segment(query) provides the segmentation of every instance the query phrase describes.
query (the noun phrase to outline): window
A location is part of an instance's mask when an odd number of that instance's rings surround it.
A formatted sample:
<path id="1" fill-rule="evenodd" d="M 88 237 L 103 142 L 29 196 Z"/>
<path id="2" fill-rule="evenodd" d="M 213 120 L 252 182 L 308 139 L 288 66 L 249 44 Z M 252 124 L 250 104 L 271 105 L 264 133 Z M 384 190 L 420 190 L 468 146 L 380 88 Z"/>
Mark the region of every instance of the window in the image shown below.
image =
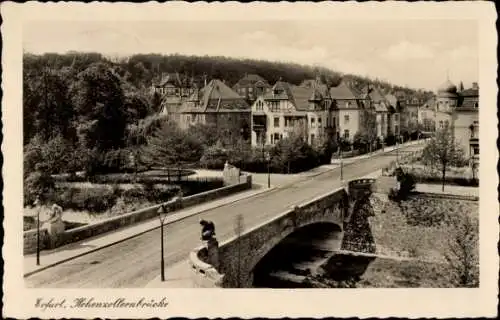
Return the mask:
<path id="1" fill-rule="evenodd" d="M 449 122 L 447 119 L 445 122 L 445 127 L 448 127 L 449 126 Z"/>
<path id="2" fill-rule="evenodd" d="M 399 126 L 397 125 L 395 125 L 395 134 L 398 135 L 399 133 Z"/>
<path id="3" fill-rule="evenodd" d="M 394 117 L 395 121 L 399 121 L 399 114 L 395 114 Z"/>
<path id="4" fill-rule="evenodd" d="M 278 133 L 274 133 L 273 137 L 274 135 L 274 143 L 277 143 L 280 139 L 280 134 Z"/>
<path id="5" fill-rule="evenodd" d="M 279 121 L 279 117 L 275 117 L 274 120 L 274 127 L 279 127 L 280 126 Z"/>
<path id="6" fill-rule="evenodd" d="M 345 140 L 349 139 L 349 130 L 345 129 L 347 130 L 344 130 L 344 139 L 347 139 Z"/>
<path id="7" fill-rule="evenodd" d="M 311 118 L 311 127 L 313 127 L 314 129 L 315 125 L 315 118 Z"/>
<path id="8" fill-rule="evenodd" d="M 186 116 L 186 120 L 188 123 L 191 122 L 191 117 L 192 116 L 188 115 Z"/>
<path id="9" fill-rule="evenodd" d="M 271 112 L 279 112 L 279 102 L 275 101 L 271 101 L 273 102 L 270 102 L 271 110 Z"/>
<path id="10" fill-rule="evenodd" d="M 314 144 L 315 135 L 313 134 L 311 134 L 311 144 Z"/>
<path id="11" fill-rule="evenodd" d="M 349 123 L 349 115 L 345 115 L 344 118 L 344 123 L 347 123 L 345 124 Z"/>
<path id="12" fill-rule="evenodd" d="M 317 119 L 319 120 L 317 121 L 318 123 L 318 127 L 321 128 L 322 118 L 321 117 Z"/>
<path id="13" fill-rule="evenodd" d="M 439 127 L 442 129 L 444 126 L 442 119 L 440 122 L 439 120 Z"/>
<path id="14" fill-rule="evenodd" d="M 256 104 L 256 110 L 263 110 L 263 102 L 261 101 L 257 101 Z"/>
<path id="15" fill-rule="evenodd" d="M 479 155 L 479 146 L 474 146 L 473 149 L 473 155 Z"/>

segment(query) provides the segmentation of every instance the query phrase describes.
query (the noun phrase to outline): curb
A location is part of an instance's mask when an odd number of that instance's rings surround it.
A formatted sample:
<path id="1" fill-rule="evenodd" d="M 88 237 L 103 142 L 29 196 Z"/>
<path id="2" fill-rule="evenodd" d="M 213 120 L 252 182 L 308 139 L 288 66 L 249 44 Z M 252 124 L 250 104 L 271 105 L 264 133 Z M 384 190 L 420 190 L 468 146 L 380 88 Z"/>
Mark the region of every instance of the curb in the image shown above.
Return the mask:
<path id="1" fill-rule="evenodd" d="M 23 278 L 26 278 L 30 276 L 55 266 L 75 259 L 86 255 L 117 244 L 134 238 L 142 235 L 146 233 L 160 228 L 162 226 L 158 225 L 159 226 L 152 227 L 140 232 L 109 243 L 95 248 L 93 248 L 88 251 L 57 261 L 29 272 L 23 274 Z M 164 224 L 166 226 L 177 222 L 205 212 L 214 209 L 224 206 L 230 203 L 225 203 L 219 205 L 196 212 L 192 214 L 181 217 Z M 267 188 L 254 194 L 235 200 L 231 204 L 237 202 L 251 198 L 260 195 L 264 193 L 273 191 L 277 189 L 275 186 L 271 186 L 271 188 Z"/>
<path id="2" fill-rule="evenodd" d="M 90 249 L 90 250 L 55 262 L 23 274 L 23 278 L 26 278 L 30 276 L 55 266 L 75 259 L 100 250 L 142 235 L 146 233 L 160 228 L 162 226 L 158 225 L 159 226 L 152 227 L 140 232 L 95 248 Z M 246 197 L 241 198 L 231 202 L 231 204 L 257 196 L 267 192 L 271 192 L 276 191 L 283 187 L 287 187 L 297 182 L 297 181 L 279 186 L 271 186 L 271 188 L 266 188 L 263 185 L 264 190 L 255 193 Z M 164 226 L 169 225 L 182 220 L 204 213 L 204 212 L 228 205 L 230 203 L 225 203 L 209 208 L 205 209 L 183 217 L 176 219 L 164 224 Z M 304 177 L 298 181 L 306 180 L 306 179 L 324 174 L 333 171 L 339 167 L 335 167 L 319 173 Z M 343 165 L 345 167 L 353 164 L 357 162 L 371 158 L 370 156 L 366 158 L 359 159 L 347 164 Z M 389 153 L 395 151 L 394 150 L 381 153 Z M 408 145 L 404 147 L 411 146 L 412 145 Z M 376 156 L 377 154 L 371 155 Z"/>

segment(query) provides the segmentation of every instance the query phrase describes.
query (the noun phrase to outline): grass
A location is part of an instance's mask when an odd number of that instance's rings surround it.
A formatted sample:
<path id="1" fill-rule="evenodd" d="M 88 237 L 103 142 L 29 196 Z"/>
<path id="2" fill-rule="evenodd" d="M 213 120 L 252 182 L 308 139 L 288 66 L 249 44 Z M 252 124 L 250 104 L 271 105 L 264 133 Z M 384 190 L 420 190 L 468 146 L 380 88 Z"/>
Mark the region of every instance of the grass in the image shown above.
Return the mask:
<path id="1" fill-rule="evenodd" d="M 446 248 L 444 241 L 446 236 L 449 232 L 449 227 L 443 221 L 450 215 L 470 214 L 478 216 L 479 210 L 479 202 L 451 199 L 428 198 L 420 194 L 398 204 L 389 200 L 385 205 L 385 211 L 370 219 L 371 229 L 380 254 L 395 255 L 431 260 L 442 261 L 444 252 Z"/>
<path id="2" fill-rule="evenodd" d="M 392 259 L 382 258 L 377 258 L 370 264 L 355 287 L 362 288 L 418 288 L 442 288 L 451 287 L 447 275 L 448 275 L 447 266 L 442 264 L 419 261 L 397 261 Z"/>

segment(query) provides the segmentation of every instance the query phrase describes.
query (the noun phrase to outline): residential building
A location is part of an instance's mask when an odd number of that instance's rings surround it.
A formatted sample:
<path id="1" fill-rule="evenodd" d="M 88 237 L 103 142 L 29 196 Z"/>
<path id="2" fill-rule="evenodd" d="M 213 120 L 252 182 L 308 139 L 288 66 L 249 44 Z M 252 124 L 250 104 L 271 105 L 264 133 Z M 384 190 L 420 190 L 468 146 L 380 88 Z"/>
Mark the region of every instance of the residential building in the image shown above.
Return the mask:
<path id="1" fill-rule="evenodd" d="M 335 102 L 335 108 L 336 112 L 332 115 L 333 121 L 336 125 L 337 129 L 337 136 L 342 138 L 352 143 L 355 134 L 361 130 L 362 122 L 362 111 L 365 107 L 366 100 L 349 85 L 347 81 L 342 81 L 338 86 L 330 89 L 330 96 Z"/>
<path id="2" fill-rule="evenodd" d="M 419 115 L 420 109 L 425 102 L 417 97 L 413 96 L 414 97 L 408 97 L 405 102 L 404 114 L 404 127 L 410 132 L 416 131 L 418 129 L 419 119 Z"/>
<path id="3" fill-rule="evenodd" d="M 401 133 L 401 116 L 404 110 L 400 100 L 396 96 L 391 94 L 384 95 L 388 105 L 388 135 L 392 134 L 399 137 Z"/>
<path id="4" fill-rule="evenodd" d="M 251 115 L 250 105 L 237 93 L 220 80 L 214 79 L 208 83 L 205 87 L 193 93 L 182 105 L 180 109 L 179 126 L 184 129 L 196 124 L 208 124 L 227 130 L 227 134 L 233 136 L 243 135 L 245 138 L 249 138 L 250 133 Z"/>
<path id="5" fill-rule="evenodd" d="M 251 105 L 260 95 L 262 95 L 271 87 L 267 81 L 259 75 L 255 74 L 245 74 L 245 76 L 238 81 L 233 87 L 233 90 L 238 93 L 248 101 Z"/>
<path id="6" fill-rule="evenodd" d="M 160 95 L 161 101 L 160 112 L 164 114 L 168 114 L 171 118 L 178 121 L 179 117 L 178 111 L 182 103 L 188 99 L 197 89 L 201 87 L 201 82 L 197 79 L 176 73 L 164 73 L 159 80 L 153 81 L 151 89 L 152 94 L 156 94 Z"/>
<path id="7" fill-rule="evenodd" d="M 456 86 L 448 80 L 443 85 L 438 88 L 436 103 L 436 122 L 438 130 L 448 126 L 451 130 L 455 141 L 461 146 L 467 158 L 471 160 L 471 165 L 477 165 L 479 162 L 479 137 L 478 133 L 479 127 L 479 86 L 474 82 L 471 88 L 462 91 L 458 91 Z"/>
<path id="8" fill-rule="evenodd" d="M 390 108 L 389 104 L 379 89 L 375 87 L 368 87 L 366 97 L 375 111 L 376 116 L 376 120 L 377 136 L 381 139 L 385 139 L 390 133 L 389 129 L 390 125 L 389 123 L 390 117 Z"/>
<path id="9" fill-rule="evenodd" d="M 308 143 L 313 144 L 321 142 L 325 139 L 333 139 L 332 135 L 335 131 L 335 122 L 332 117 L 333 111 L 333 105 L 327 87 L 318 80 L 313 87 L 301 86 L 296 86 L 280 80 L 262 96 L 258 97 L 252 106 L 252 145 L 257 146 L 262 146 L 270 144 L 275 144 L 281 140 L 295 134 L 303 137 Z"/>
<path id="10" fill-rule="evenodd" d="M 435 96 L 424 103 L 422 106 L 418 108 L 417 113 L 417 123 L 421 125 L 423 132 L 434 132 L 436 128 L 436 110 L 437 102 Z"/>

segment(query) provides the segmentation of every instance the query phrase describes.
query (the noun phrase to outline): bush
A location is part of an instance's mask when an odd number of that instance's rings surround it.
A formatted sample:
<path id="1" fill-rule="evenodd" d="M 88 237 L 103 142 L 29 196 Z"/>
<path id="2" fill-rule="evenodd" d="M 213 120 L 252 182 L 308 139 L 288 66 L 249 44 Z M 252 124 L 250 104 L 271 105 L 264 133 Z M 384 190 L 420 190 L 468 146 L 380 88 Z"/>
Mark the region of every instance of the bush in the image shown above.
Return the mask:
<path id="1" fill-rule="evenodd" d="M 412 174 L 414 178 L 416 183 L 437 184 L 442 184 L 442 178 L 438 171 L 428 167 L 419 167 L 403 166 L 402 168 L 406 171 Z M 445 178 L 445 183 L 449 185 L 470 186 L 476 187 L 480 184 L 477 176 L 475 180 L 472 176 L 468 177 L 459 171 L 457 172 L 453 171 L 453 169 L 450 169 L 449 172 Z"/>
<path id="2" fill-rule="evenodd" d="M 323 143 L 316 146 L 315 150 L 318 156 L 318 160 L 319 164 L 323 165 L 324 164 L 330 164 L 331 162 L 332 156 L 334 152 L 338 149 L 337 145 L 334 141 L 328 140 Z"/>
<path id="3" fill-rule="evenodd" d="M 80 188 L 70 187 L 66 189 L 60 189 L 59 196 L 54 197 L 54 201 L 64 209 L 71 209 L 80 211 L 87 210 L 91 212 L 103 212 L 114 206 L 117 196 L 116 191 L 112 188 L 100 186 L 94 186 L 90 188 Z"/>
<path id="4" fill-rule="evenodd" d="M 224 185 L 223 179 L 219 178 L 213 179 L 205 179 L 191 180 L 181 181 L 179 184 L 180 189 L 178 191 L 182 190 L 183 196 L 189 196 L 195 194 L 212 190 L 223 187 Z M 172 193 L 172 197 L 176 195 L 178 193 Z"/>
<path id="5" fill-rule="evenodd" d="M 385 139 L 385 145 L 388 146 L 392 146 L 396 144 L 396 137 L 392 134 L 388 135 Z"/>
<path id="6" fill-rule="evenodd" d="M 200 165 L 205 168 L 208 169 L 220 170 L 224 168 L 224 164 L 229 160 L 229 155 L 227 150 L 220 145 L 215 145 L 207 148 L 204 152 L 200 160 Z"/>
<path id="7" fill-rule="evenodd" d="M 25 206 L 28 205 L 33 204 L 38 197 L 42 203 L 49 201 L 54 197 L 55 185 L 53 178 L 47 173 L 39 172 L 38 171 L 29 174 L 24 180 L 23 187 L 24 198 L 23 201 Z"/>

